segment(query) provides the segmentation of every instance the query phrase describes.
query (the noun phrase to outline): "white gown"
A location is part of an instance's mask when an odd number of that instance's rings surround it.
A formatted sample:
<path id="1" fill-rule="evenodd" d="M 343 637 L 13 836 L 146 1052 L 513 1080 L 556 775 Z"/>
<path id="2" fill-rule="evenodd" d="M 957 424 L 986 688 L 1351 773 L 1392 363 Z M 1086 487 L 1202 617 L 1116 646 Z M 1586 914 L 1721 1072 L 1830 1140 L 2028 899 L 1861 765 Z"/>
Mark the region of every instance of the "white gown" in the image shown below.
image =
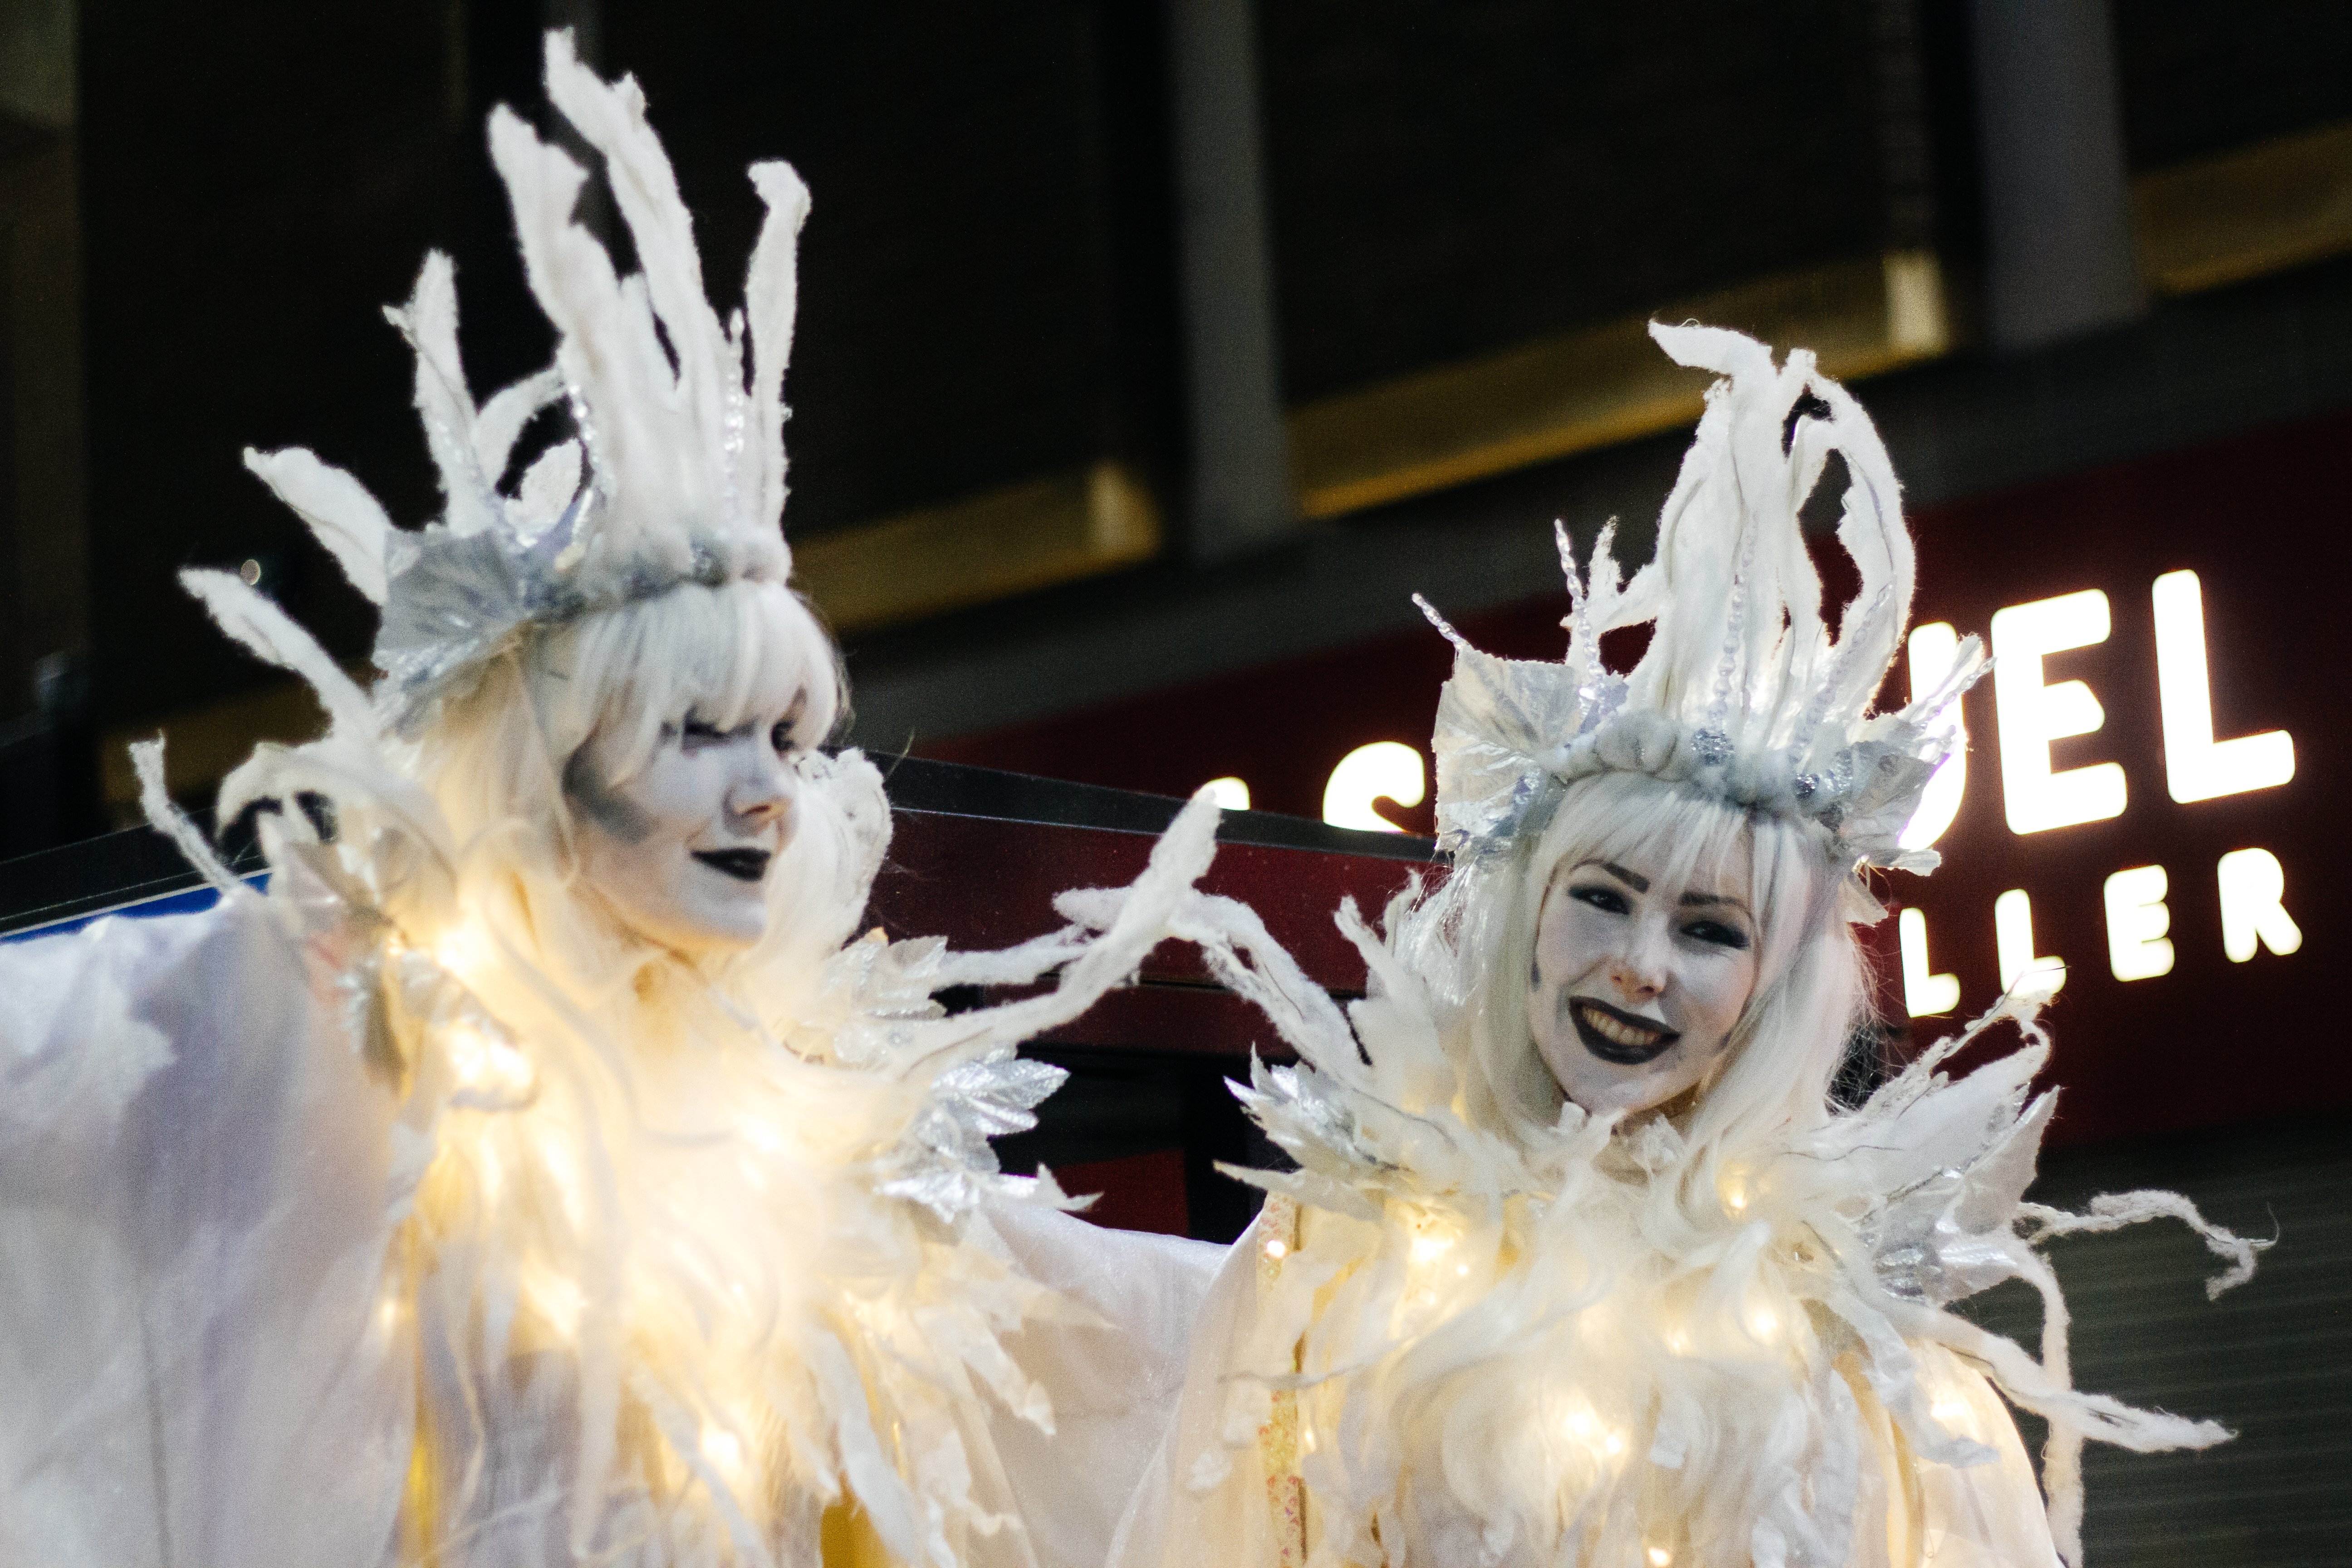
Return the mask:
<path id="1" fill-rule="evenodd" d="M 2030 1047 L 1955 1082 L 1935 1069 L 1993 1015 L 1895 1078 L 1861 1108 L 1721 1166 L 1708 1163 L 1663 1119 L 1623 1130 L 1568 1107 L 1550 1132 L 1522 1145 L 1467 1120 L 1442 1034 L 1444 1010 L 1407 960 L 1411 938 L 1383 942 L 1346 910 L 1341 921 L 1367 959 L 1371 992 L 1343 1016 L 1240 911 L 1203 902 L 1190 927 L 1229 983 L 1255 995 L 1302 1056 L 1299 1068 L 1256 1071 L 1249 1109 L 1300 1169 L 1252 1177 L 1276 1195 L 1228 1259 L 1201 1316 L 1179 1414 L 1118 1531 L 1113 1568 L 1537 1568 L 1561 1563 L 1627 1568 L 2009 1568 L 2053 1564 L 2079 1527 L 2078 1448 L 2084 1435 L 2140 1449 L 2207 1446 L 2225 1431 L 2074 1391 L 2064 1375 L 2063 1300 L 2030 1240 L 2167 1214 L 2189 1220 L 2233 1266 L 2218 1289 L 2251 1275 L 2255 1246 L 2207 1226 L 2174 1194 L 2132 1194 L 2072 1217 L 2021 1202 L 2053 1097 L 2028 1098 L 2046 1050 L 2028 1016 Z M 2014 1276 L 2043 1290 L 2054 1327 L 2041 1361 L 1944 1310 L 1948 1303 Z M 2048 1510 L 2001 1395 L 2051 1419 Z"/>
<path id="2" fill-rule="evenodd" d="M 783 1047 L 646 1047 L 625 1114 L 574 1090 L 493 977 L 472 985 L 516 1031 L 520 1057 L 469 1077 L 427 1052 L 392 1061 L 353 1020 L 361 921 L 288 860 L 267 898 L 244 891 L 197 915 L 106 920 L 74 934 L 0 946 L 0 1561 L 77 1568 L 267 1568 L 269 1564 L 886 1562 L 1092 1567 L 1166 1422 L 1192 1314 L 1220 1252 L 1205 1245 L 1101 1230 L 1061 1211 L 1052 1184 L 997 1175 L 984 1137 L 1017 1128 L 1059 1074 L 1011 1057 L 1011 1045 L 1129 973 L 1206 858 L 1214 817 L 1195 814 L 1094 929 L 968 962 L 926 943 L 852 942 L 835 956 Z M 944 1018 L 927 1000 L 935 986 L 1036 972 L 1063 963 L 1064 988 L 1008 1008 Z M 386 966 L 383 986 L 446 998 L 446 974 L 411 953 Z M 824 784 L 880 800 L 872 770 L 850 760 Z M 593 1139 L 565 1137 L 571 1115 L 604 1117 Z"/>

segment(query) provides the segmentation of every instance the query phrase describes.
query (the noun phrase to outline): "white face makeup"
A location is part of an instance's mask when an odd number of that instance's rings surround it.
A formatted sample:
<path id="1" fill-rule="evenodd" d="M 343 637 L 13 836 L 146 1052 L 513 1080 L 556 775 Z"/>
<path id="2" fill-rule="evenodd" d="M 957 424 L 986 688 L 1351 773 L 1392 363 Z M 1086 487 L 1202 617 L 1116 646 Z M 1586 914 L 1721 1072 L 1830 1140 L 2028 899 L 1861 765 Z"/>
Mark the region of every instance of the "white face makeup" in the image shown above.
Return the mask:
<path id="1" fill-rule="evenodd" d="M 664 727 L 651 760 L 628 779 L 612 782 L 603 731 L 580 749 L 565 770 L 564 788 L 576 814 L 583 880 L 632 931 L 684 954 L 749 947 L 766 933 L 769 916 L 764 885 L 770 867 L 795 831 L 796 757 L 808 742 L 799 731 L 807 705 L 804 693 L 784 712 L 761 716 L 722 732 L 693 714 Z"/>
<path id="2" fill-rule="evenodd" d="M 1644 857 L 1629 857 L 1630 864 L 1592 860 L 1561 868 L 1548 888 L 1539 915 L 1528 998 L 1528 1019 L 1537 1050 L 1570 1100 L 1591 1113 L 1644 1110 L 1671 1100 L 1699 1083 L 1717 1063 L 1756 987 L 1758 935 L 1753 917 L 1729 871 L 1679 888 L 1663 888 Z"/>

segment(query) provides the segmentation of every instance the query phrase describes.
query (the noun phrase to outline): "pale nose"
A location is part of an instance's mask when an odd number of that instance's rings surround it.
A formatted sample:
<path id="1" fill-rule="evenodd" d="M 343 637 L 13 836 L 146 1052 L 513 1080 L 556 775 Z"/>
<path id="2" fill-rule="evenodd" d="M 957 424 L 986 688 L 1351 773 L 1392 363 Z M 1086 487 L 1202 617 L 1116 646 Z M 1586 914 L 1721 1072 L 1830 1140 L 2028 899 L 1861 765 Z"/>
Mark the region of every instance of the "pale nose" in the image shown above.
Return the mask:
<path id="1" fill-rule="evenodd" d="M 789 836 L 793 801 L 793 780 L 780 759 L 768 755 L 755 761 L 740 778 L 730 795 L 729 808 L 739 821 L 753 831 L 781 830 L 780 837 Z"/>
<path id="2" fill-rule="evenodd" d="M 1608 973 L 1612 985 L 1631 1003 L 1639 1004 L 1653 1000 L 1662 992 L 1664 983 L 1664 966 L 1655 944 L 1636 937 L 1612 958 Z"/>

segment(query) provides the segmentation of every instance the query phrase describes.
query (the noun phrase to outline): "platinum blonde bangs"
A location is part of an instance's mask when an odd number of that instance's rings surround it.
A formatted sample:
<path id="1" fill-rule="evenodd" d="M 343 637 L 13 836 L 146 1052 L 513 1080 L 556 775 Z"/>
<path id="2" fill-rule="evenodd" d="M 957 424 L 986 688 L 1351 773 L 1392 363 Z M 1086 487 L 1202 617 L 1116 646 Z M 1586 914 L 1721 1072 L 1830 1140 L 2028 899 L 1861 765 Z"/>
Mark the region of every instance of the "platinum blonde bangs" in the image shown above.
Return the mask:
<path id="1" fill-rule="evenodd" d="M 685 584 L 661 595 L 553 628 L 534 647 L 527 659 L 532 701 L 559 766 L 601 729 L 612 739 L 615 784 L 634 776 L 651 760 L 664 727 L 693 720 L 727 731 L 761 715 L 784 712 L 799 699 L 807 703 L 798 732 L 811 745 L 829 736 L 846 710 L 845 685 L 836 651 L 811 608 L 793 590 L 768 580 L 740 579 L 716 586 Z"/>

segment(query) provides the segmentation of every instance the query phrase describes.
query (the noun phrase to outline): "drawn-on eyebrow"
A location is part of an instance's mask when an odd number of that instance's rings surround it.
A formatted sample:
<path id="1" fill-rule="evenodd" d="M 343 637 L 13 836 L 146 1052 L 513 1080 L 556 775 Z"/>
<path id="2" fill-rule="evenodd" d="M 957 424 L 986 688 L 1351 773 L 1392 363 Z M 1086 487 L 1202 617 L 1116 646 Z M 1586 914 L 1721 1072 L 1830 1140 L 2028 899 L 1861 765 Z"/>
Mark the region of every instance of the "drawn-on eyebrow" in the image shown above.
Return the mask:
<path id="1" fill-rule="evenodd" d="M 1687 891 L 1679 898 L 1678 904 L 1683 907 L 1727 907 L 1747 912 L 1744 901 L 1735 897 Z M 1649 879 L 1612 862 L 1587 861 L 1577 867 L 1593 866 L 1639 892 L 1646 893 L 1650 887 Z"/>

